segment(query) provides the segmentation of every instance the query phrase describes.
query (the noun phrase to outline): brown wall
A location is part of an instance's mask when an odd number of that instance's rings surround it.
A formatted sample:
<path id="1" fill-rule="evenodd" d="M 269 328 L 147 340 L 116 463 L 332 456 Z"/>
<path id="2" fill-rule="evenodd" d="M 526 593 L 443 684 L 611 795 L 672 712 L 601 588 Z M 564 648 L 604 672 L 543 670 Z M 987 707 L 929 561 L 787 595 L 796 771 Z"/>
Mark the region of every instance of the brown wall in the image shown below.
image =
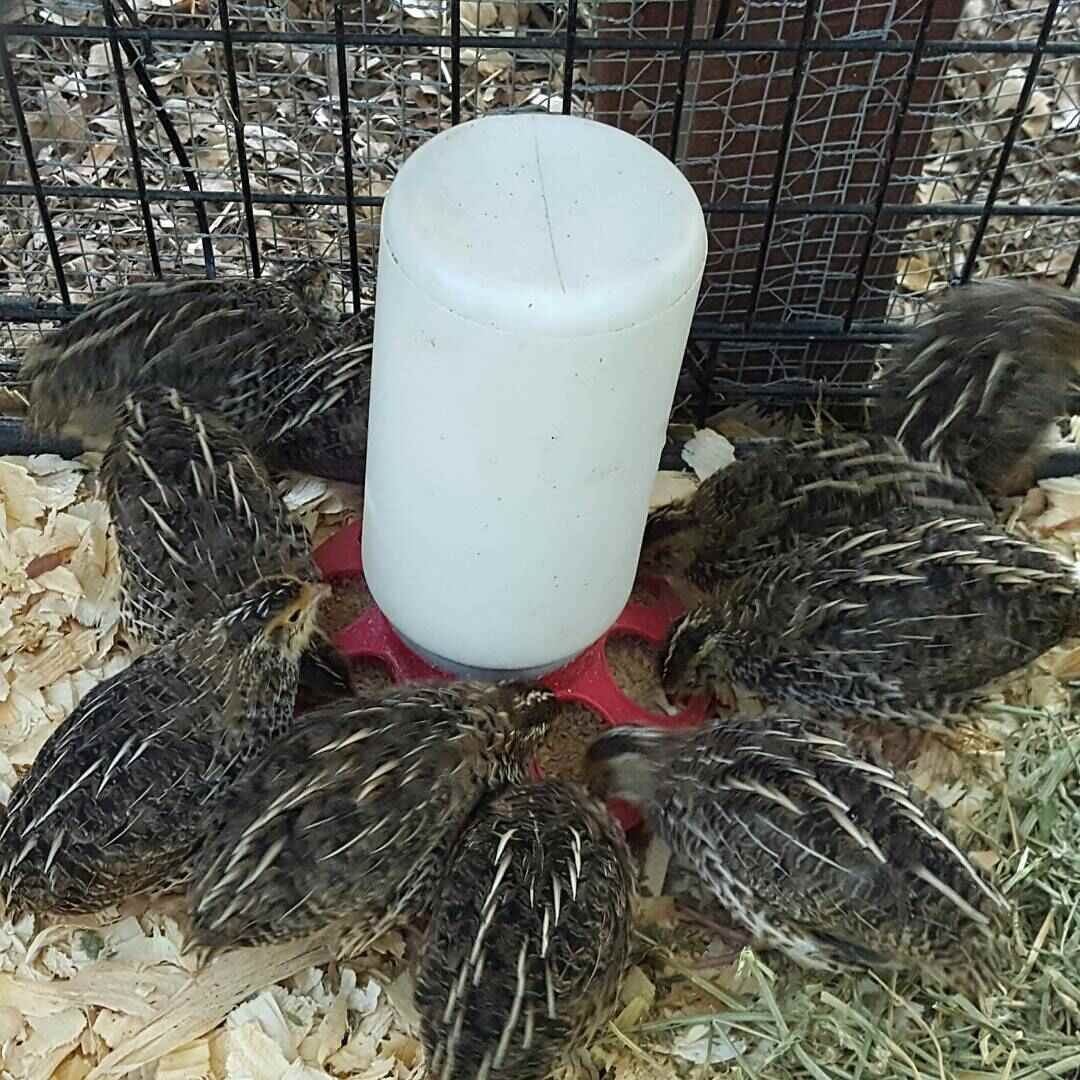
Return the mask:
<path id="1" fill-rule="evenodd" d="M 825 211 L 810 216 L 778 212 L 766 251 L 766 207 L 782 153 L 785 115 L 796 86 L 794 52 L 691 55 L 677 160 L 705 203 L 759 203 L 757 210 L 709 213 L 710 251 L 699 315 L 738 325 L 749 317 L 757 274 L 762 274 L 753 318 L 765 323 L 824 317 L 882 320 L 894 282 L 904 219 L 884 219 L 875 233 L 871 215 L 843 216 L 832 211 L 855 204 L 874 204 L 885 182 L 887 202 L 911 202 L 927 147 L 943 60 L 920 59 L 890 179 L 886 170 L 911 55 L 816 51 L 807 55 L 779 197 L 782 204 L 822 204 Z M 638 134 L 669 154 L 672 109 L 680 69 L 678 54 L 597 54 L 592 66 L 597 118 Z M 954 37 L 963 0 L 835 2 L 823 0 L 809 37 L 830 39 L 881 29 L 892 14 L 888 40 L 914 42 L 928 4 L 930 8 L 929 40 Z M 721 359 L 730 374 L 755 382 L 797 376 L 862 381 L 870 374 L 871 349 L 833 345 L 793 349 L 747 348 L 725 343 Z M 725 42 L 800 42 L 806 4 L 749 1 L 729 5 Z M 604 4 L 599 32 L 625 33 L 628 24 L 641 36 L 679 41 L 686 18 L 686 3 Z M 695 20 L 694 38 L 711 37 L 723 0 L 701 0 Z M 855 281 L 868 244 L 870 248 L 863 285 L 853 306 Z"/>

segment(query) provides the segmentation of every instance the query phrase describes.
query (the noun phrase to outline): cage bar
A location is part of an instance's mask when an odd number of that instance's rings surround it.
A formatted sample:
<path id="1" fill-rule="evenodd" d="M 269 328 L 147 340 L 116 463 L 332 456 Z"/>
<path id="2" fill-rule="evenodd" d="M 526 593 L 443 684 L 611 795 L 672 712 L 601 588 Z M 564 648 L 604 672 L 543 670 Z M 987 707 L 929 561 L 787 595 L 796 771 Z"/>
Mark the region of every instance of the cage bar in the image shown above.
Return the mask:
<path id="1" fill-rule="evenodd" d="M 995 0 L 967 9 L 960 0 L 842 0 L 838 3 L 710 0 L 572 0 L 558 4 L 478 4 L 472 0 L 394 0 L 303 9 L 221 0 L 186 12 L 69 0 L 64 20 L 6 25 L 5 92 L 14 86 L 23 103 L 0 121 L 11 148 L 0 151 L 0 212 L 35 237 L 27 257 L 2 265 L 0 364 L 12 369 L 35 329 L 69 318 L 100 290 L 144 274 L 261 274 L 268 259 L 292 261 L 333 251 L 354 310 L 368 292 L 381 203 L 397 168 L 414 149 L 444 127 L 508 108 L 541 108 L 613 122 L 652 142 L 682 169 L 698 190 L 714 241 L 679 398 L 697 420 L 735 400 L 802 401 L 843 409 L 868 400 L 867 383 L 878 357 L 921 312 L 934 290 L 983 274 L 1022 273 L 1074 284 L 1080 273 L 1080 16 L 1070 4 L 1013 5 Z M 67 122 L 77 100 L 86 129 L 59 139 L 40 129 Z M 94 47 L 107 49 L 106 70 L 90 71 Z M 101 78 L 114 79 L 116 98 L 104 103 Z"/>

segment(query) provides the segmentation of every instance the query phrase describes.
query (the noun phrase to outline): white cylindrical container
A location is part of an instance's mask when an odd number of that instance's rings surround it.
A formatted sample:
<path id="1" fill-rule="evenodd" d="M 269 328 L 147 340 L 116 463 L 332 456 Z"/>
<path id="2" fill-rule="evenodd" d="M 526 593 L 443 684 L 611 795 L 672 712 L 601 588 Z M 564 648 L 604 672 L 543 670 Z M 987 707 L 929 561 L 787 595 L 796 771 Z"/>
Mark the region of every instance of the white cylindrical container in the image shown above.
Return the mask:
<path id="1" fill-rule="evenodd" d="M 444 132 L 413 153 L 394 180 L 382 216 L 362 542 L 366 577 L 374 599 L 405 641 L 445 670 L 493 676 L 533 674 L 558 667 L 597 639 L 617 617 L 632 589 L 647 509 L 706 256 L 706 233 L 700 203 L 679 170 L 647 144 L 613 127 L 571 117 L 525 114 L 484 118 Z"/>

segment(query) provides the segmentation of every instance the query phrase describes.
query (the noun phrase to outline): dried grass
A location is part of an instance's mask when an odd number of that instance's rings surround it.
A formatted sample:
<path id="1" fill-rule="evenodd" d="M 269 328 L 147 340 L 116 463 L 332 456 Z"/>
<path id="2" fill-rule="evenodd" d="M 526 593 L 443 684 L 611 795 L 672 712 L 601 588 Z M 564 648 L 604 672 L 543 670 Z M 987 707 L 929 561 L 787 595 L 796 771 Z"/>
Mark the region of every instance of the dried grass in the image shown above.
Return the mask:
<path id="1" fill-rule="evenodd" d="M 251 187 L 255 195 L 341 196 L 346 194 L 336 47 L 261 43 L 237 48 L 237 78 Z M 137 187 L 107 42 L 23 39 L 8 43 L 44 184 Z M 345 58 L 356 196 L 381 197 L 412 150 L 448 123 L 451 115 L 449 50 L 393 45 L 348 48 Z M 925 163 L 915 201 L 929 207 L 943 203 L 979 205 L 988 196 L 1000 149 L 1019 99 L 1028 56 L 969 53 L 951 57 Z M 146 67 L 206 192 L 236 193 L 242 187 L 222 44 L 155 42 Z M 1019 137 L 996 197 L 998 208 L 1074 202 L 1080 197 L 1080 60 L 1056 55 L 1044 59 L 1021 123 Z M 49 200 L 73 303 L 151 272 L 144 221 L 134 199 L 93 200 L 71 196 Z M 514 54 L 496 47 L 462 49 L 462 119 L 511 108 L 560 109 L 564 75 L 561 53 L 537 49 Z M 899 254 L 898 285 L 890 315 L 909 318 L 959 270 L 975 235 L 977 214 L 883 226 L 882 241 Z M 1004 215 L 990 218 L 974 273 L 1065 277 L 1080 239 L 1080 217 L 1045 219 Z M 349 308 L 345 208 L 264 203 L 255 206 L 254 225 L 263 261 L 286 263 L 322 253 L 341 270 L 340 303 Z M 10 300 L 60 302 L 39 216 L 31 196 L 0 196 L 0 284 Z M 346 29 L 374 34 L 447 32 L 449 5 L 441 0 L 345 4 Z M 563 6 L 509 0 L 461 3 L 463 25 L 489 34 L 548 35 L 566 25 Z M 959 34 L 972 42 L 1036 39 L 1045 6 L 1021 0 L 967 0 Z M 166 273 L 202 273 L 202 249 L 190 204 L 181 199 L 151 202 L 150 214 Z M 233 30 L 334 30 L 331 0 L 233 1 Z M 148 188 L 185 191 L 185 180 L 153 110 L 128 71 L 135 135 Z M 242 275 L 252 272 L 243 207 L 234 201 L 206 204 L 219 274 Z M 221 29 L 220 15 L 209 0 L 133 0 L 143 26 Z M 102 25 L 101 6 L 91 0 L 20 0 L 29 22 Z M 364 299 L 369 299 L 377 240 L 377 209 L 357 207 L 357 230 Z M 28 181 L 9 108 L 0 109 L 0 180 Z M 575 66 L 574 113 L 590 115 L 595 91 L 585 59 Z M 12 323 L 0 340 L 0 359 L 15 360 L 37 328 Z M 1074 4 L 1062 4 L 1052 40 L 1080 41 L 1080 17 Z M 578 21 L 589 33 L 617 28 L 594 5 L 581 2 Z"/>
<path id="2" fill-rule="evenodd" d="M 1029 62 L 1027 55 L 971 53 L 951 57 L 946 72 L 939 119 L 935 121 L 927 160 L 923 163 L 915 202 L 931 208 L 936 204 L 969 204 L 979 208 L 989 197 L 1001 147 L 1019 104 Z M 999 210 L 1053 203 L 1075 203 L 1080 196 L 1080 64 L 1075 56 L 1061 56 L 1041 65 L 993 204 Z M 990 217 L 973 269 L 974 277 L 1015 276 L 1063 280 L 1071 267 L 1080 238 L 1080 219 L 1020 217 L 1004 213 Z M 891 314 L 897 318 L 916 314 L 925 298 L 943 288 L 962 270 L 978 229 L 979 215 L 914 219 L 905 231 L 904 249 L 898 267 L 899 290 Z M 1037 40 L 1046 6 L 1019 0 L 965 0 L 959 36 L 971 42 Z M 1080 36 L 1080 13 L 1073 4 L 1060 7 L 1051 38 L 1074 43 Z"/>
<path id="3" fill-rule="evenodd" d="M 346 190 L 336 47 L 264 43 L 236 48 L 237 82 L 251 189 L 255 196 L 273 194 L 344 197 Z M 137 182 L 107 42 L 12 38 L 9 46 L 43 184 L 136 188 Z M 450 50 L 388 45 L 348 49 L 345 59 L 356 197 L 383 197 L 401 163 L 431 134 L 450 125 Z M 156 41 L 146 67 L 205 192 L 239 193 L 242 181 L 222 43 Z M 137 201 L 62 197 L 49 204 L 73 304 L 125 282 L 149 279 L 152 273 L 145 227 Z M 562 103 L 562 57 L 550 51 L 462 50 L 462 118 L 508 108 L 559 109 Z M 340 269 L 339 303 L 349 310 L 347 219 L 343 206 L 262 203 L 253 212 L 262 261 L 286 265 L 318 254 Z M 0 195 L 0 285 L 10 301 L 61 302 L 34 198 Z M 449 7 L 434 0 L 407 3 L 345 3 L 345 27 L 349 32 L 447 34 Z M 187 200 L 152 201 L 149 210 L 165 273 L 201 274 L 203 254 L 197 220 Z M 297 30 L 334 32 L 334 6 L 330 0 L 274 0 L 259 4 L 236 0 L 229 6 L 234 31 Z M 186 181 L 154 112 L 129 69 L 127 79 L 146 188 L 185 191 Z M 565 26 L 565 13 L 545 4 L 466 2 L 461 5 L 464 31 L 547 35 Z M 206 204 L 219 276 L 245 276 L 252 272 L 244 209 L 237 200 Z M 220 14 L 207 0 L 132 0 L 143 26 L 221 30 Z M 28 22 L 103 26 L 102 6 L 90 0 L 27 0 Z M 378 209 L 361 205 L 356 209 L 362 300 L 370 302 L 378 223 Z M 11 111 L 0 109 L 0 180 L 28 182 Z M 0 338 L 0 360 L 16 360 L 38 328 L 11 323 Z M 575 112 L 588 113 L 584 90 L 575 97 Z"/>

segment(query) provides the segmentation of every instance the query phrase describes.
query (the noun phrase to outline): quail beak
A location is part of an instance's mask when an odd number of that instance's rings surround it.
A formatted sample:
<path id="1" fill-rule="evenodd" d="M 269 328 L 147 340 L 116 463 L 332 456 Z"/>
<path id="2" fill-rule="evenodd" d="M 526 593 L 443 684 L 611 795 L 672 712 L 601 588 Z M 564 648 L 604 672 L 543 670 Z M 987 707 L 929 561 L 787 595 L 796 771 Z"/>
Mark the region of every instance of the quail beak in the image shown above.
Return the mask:
<path id="1" fill-rule="evenodd" d="M 682 707 L 667 694 L 662 687 L 658 687 L 655 692 L 654 699 L 657 707 L 659 711 L 668 716 L 676 716 L 682 711 Z"/>
<path id="2" fill-rule="evenodd" d="M 691 691 L 679 689 L 675 690 L 667 690 L 661 686 L 657 690 L 657 699 L 661 710 L 671 716 L 677 715 L 686 709 L 690 704 L 695 696 Z"/>
<path id="3" fill-rule="evenodd" d="M 302 612 L 302 616 L 299 622 L 303 624 L 303 631 L 305 635 L 305 643 L 318 628 L 318 614 L 320 605 L 332 595 L 332 587 L 329 583 L 318 582 L 305 585 L 298 606 Z"/>

